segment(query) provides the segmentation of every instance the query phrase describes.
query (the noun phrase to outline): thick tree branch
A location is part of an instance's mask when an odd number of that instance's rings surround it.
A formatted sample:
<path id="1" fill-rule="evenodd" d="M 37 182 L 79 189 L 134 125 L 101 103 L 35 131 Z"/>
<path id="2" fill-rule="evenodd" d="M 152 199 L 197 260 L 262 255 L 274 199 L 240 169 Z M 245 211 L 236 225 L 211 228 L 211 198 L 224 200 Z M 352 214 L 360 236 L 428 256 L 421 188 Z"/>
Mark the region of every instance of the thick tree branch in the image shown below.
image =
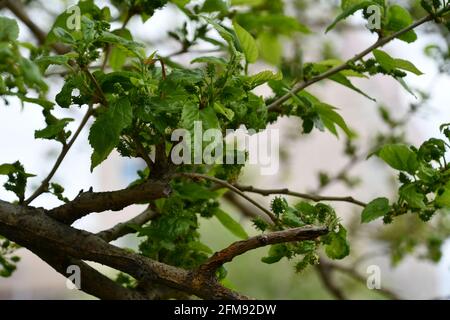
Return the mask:
<path id="1" fill-rule="evenodd" d="M 81 121 L 79 126 L 68 143 L 63 145 L 63 147 L 57 159 L 50 172 L 47 176 L 41 183 L 41 184 L 29 198 L 24 201 L 25 204 L 29 204 L 40 195 L 48 190 L 48 184 L 55 174 L 69 151 L 78 137 L 82 130 L 85 126 L 93 113 L 93 108 L 91 104 L 86 112 L 86 113 Z"/>
<path id="2" fill-rule="evenodd" d="M 361 201 L 357 200 L 352 197 L 348 196 L 343 197 L 329 196 L 323 196 L 311 194 L 302 193 L 291 191 L 287 188 L 277 189 L 262 189 L 256 188 L 252 186 L 243 186 L 235 184 L 234 186 L 240 190 L 246 192 L 257 193 L 266 196 L 274 194 L 279 194 L 288 195 L 317 202 L 324 201 L 329 201 L 346 202 L 354 204 L 360 206 L 365 207 L 367 204 Z"/>
<path id="3" fill-rule="evenodd" d="M 138 215 L 131 219 L 125 222 L 120 223 L 109 229 L 97 233 L 97 236 L 101 238 L 107 242 L 113 241 L 128 234 L 136 232 L 136 230 L 131 226 L 136 225 L 140 226 L 155 218 L 159 214 L 149 207 L 147 209 Z"/>
<path id="4" fill-rule="evenodd" d="M 407 27 L 388 36 L 381 38 L 372 45 L 366 49 L 356 55 L 342 64 L 333 68 L 332 68 L 325 72 L 308 80 L 295 84 L 291 90 L 287 93 L 273 102 L 267 107 L 270 112 L 282 112 L 282 104 L 288 100 L 294 95 L 313 84 L 329 77 L 344 70 L 348 69 L 351 64 L 361 59 L 376 49 L 383 46 L 391 41 L 396 38 L 412 30 L 421 25 L 434 19 L 436 17 L 431 14 L 424 17 Z M 450 8 L 446 8 L 447 11 Z"/>
<path id="5" fill-rule="evenodd" d="M 235 242 L 228 247 L 216 253 L 202 265 L 199 269 L 202 273 L 213 274 L 222 265 L 233 260 L 237 256 L 241 255 L 251 250 L 261 247 L 274 244 L 307 240 L 312 240 L 328 232 L 327 228 L 321 227 L 308 226 L 304 227 L 296 228 L 273 232 L 256 236 L 242 241 Z"/>
<path id="6" fill-rule="evenodd" d="M 80 280 L 81 290 L 86 293 L 90 294 L 100 299 L 111 300 L 140 300 L 153 298 L 152 296 L 140 292 L 136 290 L 128 289 L 115 282 L 81 260 L 74 259 L 63 254 L 58 256 L 55 252 L 50 252 L 35 250 L 34 252 L 42 259 L 63 276 L 68 276 L 67 269 L 70 266 L 78 266 L 80 269 Z"/>
<path id="7" fill-rule="evenodd" d="M 130 205 L 166 197 L 170 195 L 171 191 L 166 180 L 149 180 L 144 183 L 120 190 L 105 192 L 92 192 L 90 191 L 81 193 L 73 200 L 59 207 L 53 209 L 49 211 L 49 215 L 55 219 L 66 224 L 70 224 L 90 213 L 108 211 L 106 210 L 118 211 Z"/>
<path id="8" fill-rule="evenodd" d="M 70 227 L 53 219 L 42 209 L 13 205 L 0 200 L 0 234 L 38 254 L 44 251 L 57 255 L 66 255 L 78 260 L 83 260 L 96 262 L 129 274 L 141 283 L 156 283 L 207 299 L 246 299 L 246 297 L 230 290 L 219 284 L 215 278 L 207 277 L 200 273 L 192 272 L 155 261 L 130 251 L 113 246 L 91 233 Z"/>

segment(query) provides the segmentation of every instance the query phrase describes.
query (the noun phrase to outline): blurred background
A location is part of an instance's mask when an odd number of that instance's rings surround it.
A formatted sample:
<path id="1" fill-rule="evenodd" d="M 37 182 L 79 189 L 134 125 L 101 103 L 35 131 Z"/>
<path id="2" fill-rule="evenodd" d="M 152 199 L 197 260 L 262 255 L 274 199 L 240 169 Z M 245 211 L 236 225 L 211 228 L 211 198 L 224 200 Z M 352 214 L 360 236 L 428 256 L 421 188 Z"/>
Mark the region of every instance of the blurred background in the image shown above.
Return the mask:
<path id="1" fill-rule="evenodd" d="M 364 160 L 379 133 L 404 135 L 407 140 L 416 145 L 428 138 L 439 136 L 439 125 L 450 121 L 450 78 L 435 61 L 425 53 L 425 48 L 431 44 L 447 48 L 446 40 L 427 26 L 418 29 L 419 40 L 412 44 L 394 41 L 383 49 L 395 56 L 412 61 L 425 74 L 421 76 L 410 75 L 405 79 L 412 89 L 429 93 L 427 99 L 413 97 L 392 79 L 379 76 L 354 82 L 378 102 L 373 102 L 341 86 L 328 82 L 315 85 L 312 91 L 325 101 L 339 107 L 339 111 L 352 129 L 359 133 L 355 142 L 361 154 L 357 160 L 345 156 L 346 141 L 316 130 L 308 135 L 301 135 L 299 120 L 282 119 L 272 126 L 281 130 L 281 161 L 279 173 L 274 176 L 261 176 L 257 166 L 247 166 L 241 181 L 259 187 L 288 187 L 299 192 L 314 191 L 331 195 L 350 195 L 366 202 L 380 196 L 394 196 L 395 182 L 393 171 L 376 159 Z M 296 275 L 293 262 L 287 261 L 274 265 L 260 264 L 260 260 L 267 252 L 267 248 L 259 249 L 239 257 L 227 265 L 229 286 L 243 293 L 259 299 L 332 299 L 338 297 L 327 282 L 329 276 L 350 299 L 383 299 L 392 297 L 422 299 L 444 298 L 450 295 L 450 246 L 445 244 L 442 258 L 438 264 L 420 258 L 420 247 L 418 254 L 405 257 L 395 264 L 395 246 L 400 243 L 399 234 L 413 234 L 419 227 L 410 221 L 400 221 L 387 228 L 381 228 L 381 221 L 362 227 L 359 223 L 360 209 L 344 204 L 333 205 L 351 233 L 352 254 L 339 264 L 339 268 L 321 269 L 312 267 Z M 285 60 L 295 59 L 301 44 L 303 61 L 320 61 L 334 54 L 346 60 L 376 41 L 376 37 L 365 30 L 363 18 L 357 14 L 336 30 L 325 35 L 324 30 L 336 14 L 340 1 L 292 1 L 285 1 L 288 14 L 296 17 L 311 28 L 314 34 L 298 37 L 297 43 L 283 42 Z M 34 130 L 44 127 L 44 120 L 38 107 L 26 104 L 22 107 L 18 100 L 11 98 L 8 105 L 0 100 L 0 163 L 20 160 L 30 172 L 36 174 L 30 192 L 48 172 L 59 150 L 57 143 L 34 139 Z M 121 189 L 136 178 L 136 170 L 142 168 L 143 162 L 120 158 L 116 153 L 91 174 L 89 169 L 91 149 L 87 141 L 88 130 L 84 130 L 60 168 L 54 180 L 66 187 L 66 196 L 73 199 L 81 189 L 87 190 L 92 186 L 96 191 Z M 9 278 L 0 278 L 0 299 L 92 299 L 87 294 L 66 288 L 66 279 L 25 249 L 20 249 L 21 261 L 16 272 Z M 144 42 L 151 53 L 155 48 L 162 57 L 178 51 L 177 43 L 167 37 L 167 33 L 181 27 L 187 19 L 174 5 L 169 4 L 144 23 L 137 17 L 132 18 L 128 26 L 136 40 Z M 49 30 L 55 16 L 73 5 L 76 1 L 34 0 L 25 5 L 26 12 L 42 30 Z M 95 231 L 106 229 L 139 213 L 142 208 L 133 205 L 122 212 L 93 214 L 77 222 L 77 228 Z M 237 239 L 220 225 L 216 219 L 201 221 L 202 241 L 215 250 L 221 249 Z M 240 221 L 250 235 L 256 233 L 246 213 L 257 209 L 235 199 L 223 203 L 236 220 Z M 381 267 L 381 288 L 390 291 L 370 290 L 366 287 L 367 267 L 373 265 Z M 408 123 L 400 128 L 389 126 L 380 114 L 380 105 L 387 109 L 393 119 L 408 118 Z M 59 205 L 59 200 L 45 194 L 34 202 L 35 206 L 49 208 Z M 47 78 L 51 86 L 49 98 L 59 92 L 63 79 L 59 74 Z M 20 40 L 36 43 L 34 36 L 19 19 Z M 136 247 L 139 241 L 135 236 L 128 236 L 116 241 L 116 245 Z M 251 66 L 250 73 L 277 68 L 267 63 L 260 62 Z M 175 61 L 188 66 L 195 54 L 188 53 L 174 57 Z M 79 120 L 84 111 L 71 109 L 59 112 Z M 1 15 L 16 18 L 0 1 Z M 12 195 L 0 188 L 0 199 L 13 200 Z M 258 94 L 268 96 L 272 93 L 267 87 L 259 87 Z M 267 206 L 272 198 L 254 197 Z M 199 43 L 195 49 L 208 50 L 208 44 Z M 107 1 L 95 1 L 99 6 L 106 5 Z M 114 271 L 98 267 L 113 276 Z M 112 17 L 118 14 L 111 6 Z M 75 120 L 70 126 L 77 126 Z"/>

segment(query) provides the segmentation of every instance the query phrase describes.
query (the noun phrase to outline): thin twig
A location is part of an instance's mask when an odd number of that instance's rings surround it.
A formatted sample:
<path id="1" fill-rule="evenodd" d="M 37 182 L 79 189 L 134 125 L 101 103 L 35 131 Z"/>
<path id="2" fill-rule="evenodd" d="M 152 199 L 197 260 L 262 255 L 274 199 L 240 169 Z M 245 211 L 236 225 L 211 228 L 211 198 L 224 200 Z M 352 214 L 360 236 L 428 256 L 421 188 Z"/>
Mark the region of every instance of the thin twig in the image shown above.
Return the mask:
<path id="1" fill-rule="evenodd" d="M 47 191 L 49 182 L 53 177 L 56 172 L 70 149 L 78 137 L 84 127 L 93 113 L 93 107 L 94 106 L 90 105 L 86 113 L 81 121 L 79 126 L 70 140 L 67 144 L 63 145 L 61 152 L 49 174 L 47 176 L 41 183 L 41 184 L 29 198 L 24 201 L 24 205 L 28 205 L 35 199 L 43 193 Z"/>
<path id="2" fill-rule="evenodd" d="M 302 193 L 291 191 L 287 188 L 277 189 L 264 189 L 256 188 L 252 186 L 243 186 L 234 184 L 235 187 L 244 192 L 248 192 L 260 194 L 266 196 L 274 194 L 280 194 L 287 195 L 309 200 L 316 202 L 325 201 L 347 202 L 363 207 L 365 207 L 367 204 L 361 201 L 357 200 L 350 196 L 341 197 L 333 196 L 323 196 L 311 194 Z"/>
<path id="3" fill-rule="evenodd" d="M 231 191 L 229 191 L 224 194 L 223 198 L 229 202 L 240 211 L 243 216 L 253 219 L 255 218 L 259 218 L 263 219 L 266 223 L 273 224 L 272 220 L 263 213 L 260 212 L 256 210 L 252 209 L 243 202 L 239 200 L 238 196 L 234 193 Z"/>
<path id="4" fill-rule="evenodd" d="M 89 78 L 94 85 L 98 95 L 100 96 L 98 97 L 102 100 L 101 102 L 106 106 L 108 106 L 108 102 L 106 97 L 100 85 L 97 80 L 87 67 L 84 67 L 83 70 L 85 73 Z"/>
<path id="5" fill-rule="evenodd" d="M 272 221 L 276 224 L 278 223 L 278 219 L 277 218 L 272 212 L 261 205 L 236 187 L 230 183 L 224 180 L 219 179 L 214 177 L 202 174 L 196 173 L 179 173 L 178 175 L 191 178 L 198 179 L 203 179 L 211 181 L 223 186 L 231 190 L 239 195 L 260 209 L 266 214 L 269 216 Z"/>

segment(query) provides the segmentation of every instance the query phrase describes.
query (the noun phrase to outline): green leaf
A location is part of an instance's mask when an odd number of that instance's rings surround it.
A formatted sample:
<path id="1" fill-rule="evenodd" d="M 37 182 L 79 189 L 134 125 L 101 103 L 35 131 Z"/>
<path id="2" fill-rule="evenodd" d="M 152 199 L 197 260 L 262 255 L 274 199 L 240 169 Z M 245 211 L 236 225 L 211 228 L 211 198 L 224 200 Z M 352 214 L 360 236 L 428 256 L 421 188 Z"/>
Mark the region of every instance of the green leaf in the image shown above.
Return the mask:
<path id="1" fill-rule="evenodd" d="M 183 199 L 190 200 L 190 201 L 205 200 L 217 198 L 217 194 L 214 192 L 201 185 L 191 182 L 193 183 L 185 183 L 179 186 L 174 187 L 174 188 L 179 196 Z"/>
<path id="2" fill-rule="evenodd" d="M 338 15 L 338 16 L 332 23 L 332 24 L 327 27 L 326 32 L 327 32 L 334 28 L 338 22 L 347 18 L 352 15 L 356 12 L 360 10 L 365 9 L 370 6 L 373 5 L 377 5 L 377 3 L 373 1 L 362 1 L 346 7 L 345 8 L 342 13 Z"/>
<path id="3" fill-rule="evenodd" d="M 196 63 L 201 63 L 214 64 L 218 65 L 225 66 L 227 65 L 227 61 L 224 58 L 211 56 L 206 56 L 204 57 L 200 57 L 196 58 L 191 61 L 191 64 Z"/>
<path id="4" fill-rule="evenodd" d="M 18 62 L 24 77 L 25 81 L 28 86 L 32 87 L 36 87 L 44 91 L 46 91 L 48 88 L 47 84 L 43 81 L 42 75 L 40 70 L 38 66 L 33 62 L 25 58 L 21 57 L 20 56 Z"/>
<path id="5" fill-rule="evenodd" d="M 426 206 L 424 202 L 425 198 L 424 194 L 421 193 L 417 191 L 416 185 L 412 184 L 406 184 L 399 189 L 399 194 L 408 204 L 411 208 L 425 209 Z"/>
<path id="6" fill-rule="evenodd" d="M 261 261 L 268 264 L 272 264 L 277 262 L 281 260 L 283 257 L 291 255 L 290 254 L 289 250 L 286 245 L 287 244 L 275 244 L 270 247 L 269 252 L 267 257 L 262 257 Z"/>
<path id="7" fill-rule="evenodd" d="M 386 198 L 378 198 L 373 200 L 369 203 L 367 205 L 362 212 L 361 217 L 361 223 L 367 223 L 385 215 L 389 212 L 390 208 L 389 204 L 389 200 Z"/>
<path id="8" fill-rule="evenodd" d="M 129 53 L 129 55 L 134 56 L 141 59 L 145 59 L 146 55 L 145 53 L 144 46 L 140 43 L 135 42 L 127 39 L 122 36 L 109 32 L 103 32 L 101 36 L 99 37 L 99 41 L 103 41 L 103 42 L 116 45 L 119 48 Z"/>
<path id="9" fill-rule="evenodd" d="M 375 154 L 383 160 L 390 166 L 395 169 L 401 171 L 405 171 L 413 175 L 418 168 L 419 164 L 417 159 L 417 155 L 406 145 L 402 144 L 386 144 Z"/>
<path id="10" fill-rule="evenodd" d="M 350 249 L 349 245 L 347 241 L 347 232 L 345 228 L 339 223 L 339 230 L 337 233 L 333 233 L 329 234 L 330 242 L 325 245 L 325 251 L 327 255 L 330 259 L 342 259 L 350 254 Z"/>
<path id="11" fill-rule="evenodd" d="M 49 125 L 45 128 L 44 129 L 35 131 L 35 138 L 38 139 L 55 139 L 59 138 L 60 134 L 63 133 L 66 126 L 70 121 L 74 120 L 69 118 L 63 118 L 65 119 L 58 120 L 56 123 Z"/>
<path id="12" fill-rule="evenodd" d="M 330 79 L 353 90 L 359 93 L 369 99 L 375 102 L 377 101 L 358 88 L 354 86 L 352 82 L 342 73 L 338 73 L 329 77 L 329 79 Z"/>
<path id="13" fill-rule="evenodd" d="M 202 9 L 201 10 L 202 12 L 206 12 L 208 13 L 220 11 L 221 12 L 226 12 L 228 9 L 227 3 L 225 1 L 221 0 L 206 0 L 203 5 Z"/>
<path id="14" fill-rule="evenodd" d="M 278 37 L 274 34 L 270 32 L 263 32 L 258 35 L 256 40 L 258 45 L 260 54 L 262 59 L 271 64 L 276 66 L 280 65 L 282 59 L 283 49 L 280 41 Z"/>
<path id="15" fill-rule="evenodd" d="M 396 69 L 399 69 L 411 72 L 417 75 L 422 75 L 423 73 L 412 63 L 406 60 L 393 58 L 388 54 L 386 52 L 377 49 L 373 51 L 373 54 L 377 61 L 382 67 L 388 71 L 392 71 Z"/>
<path id="16" fill-rule="evenodd" d="M 437 194 L 435 198 L 435 204 L 441 207 L 443 207 L 450 208 L 450 181 L 445 184 L 445 186 L 440 190 L 439 191 L 441 192 L 437 192 Z"/>
<path id="17" fill-rule="evenodd" d="M 220 209 L 215 210 L 215 215 L 222 225 L 226 228 L 232 233 L 239 238 L 243 239 L 247 239 L 248 235 L 242 226 L 232 218 L 227 213 Z"/>
<path id="18" fill-rule="evenodd" d="M 213 107 L 209 106 L 200 111 L 199 115 L 200 117 L 200 121 L 202 121 L 203 129 L 204 130 L 213 129 L 218 129 L 220 128 L 220 124 L 215 111 Z"/>
<path id="19" fill-rule="evenodd" d="M 395 77 L 395 80 L 400 83 L 401 86 L 409 93 L 414 97 L 417 99 L 417 97 L 413 90 L 410 88 L 403 78 L 399 77 Z"/>
<path id="20" fill-rule="evenodd" d="M 89 141 L 94 151 L 91 157 L 91 171 L 98 165 L 105 160 L 117 144 L 118 144 L 121 132 L 132 123 L 132 108 L 128 97 L 122 97 L 110 104 L 106 112 L 100 115 L 92 126 L 89 135 Z"/>
<path id="21" fill-rule="evenodd" d="M 181 128 L 188 129 L 186 130 L 192 131 L 194 127 L 194 121 L 198 121 L 199 119 L 199 113 L 200 111 L 198 105 L 195 104 L 190 102 L 186 102 L 183 107 L 182 113 L 181 115 L 180 124 Z"/>
<path id="22" fill-rule="evenodd" d="M 8 175 L 16 171 L 16 169 L 14 165 L 12 164 L 1 164 L 0 167 L 0 175 Z"/>
<path id="23" fill-rule="evenodd" d="M 215 102 L 214 105 L 214 110 L 218 113 L 224 115 L 228 120 L 232 121 L 234 117 L 234 111 L 224 106 L 220 103 L 219 102 Z"/>
<path id="24" fill-rule="evenodd" d="M 17 23 L 15 20 L 5 17 L 0 17 L 0 41 L 5 42 L 11 42 L 17 40 L 19 33 L 19 28 Z"/>
<path id="25" fill-rule="evenodd" d="M 119 46 L 114 45 L 111 49 L 111 50 L 109 58 L 109 63 L 113 71 L 117 71 L 121 69 L 125 63 L 126 59 L 129 55 L 128 50 L 124 49 Z M 129 30 L 127 29 L 117 29 L 119 30 L 114 30 L 112 33 L 125 39 L 129 41 L 133 40 L 132 36 Z"/>
<path id="26" fill-rule="evenodd" d="M 58 41 L 59 32 L 63 32 L 69 35 L 73 39 L 69 32 L 73 30 L 68 29 L 68 21 L 73 21 L 75 11 L 71 10 L 66 10 L 59 15 L 56 19 L 47 36 L 46 42 L 49 44 L 54 43 Z M 93 0 L 80 0 L 76 5 L 80 11 L 82 16 L 89 16 L 99 21 L 103 19 L 104 17 L 103 13 L 98 6 L 95 5 Z"/>
<path id="27" fill-rule="evenodd" d="M 257 6 L 262 4 L 266 0 L 231 0 L 231 5 L 234 6 L 242 5 Z"/>
<path id="28" fill-rule="evenodd" d="M 292 208 L 288 207 L 288 208 L 282 215 L 282 222 L 286 225 L 290 227 L 300 227 L 305 225 L 296 213 L 296 210 Z"/>
<path id="29" fill-rule="evenodd" d="M 46 100 L 44 99 L 27 97 L 23 95 L 19 94 L 16 95 L 24 102 L 26 102 L 36 104 L 41 106 L 45 109 L 52 109 L 54 105 L 54 103 Z"/>
<path id="30" fill-rule="evenodd" d="M 22 164 L 18 160 L 14 163 L 10 164 L 4 164 L 0 165 L 0 175 L 8 175 L 8 179 L 4 186 L 6 190 L 14 193 L 18 197 L 21 202 L 25 199 L 25 192 L 27 181 L 29 177 L 34 177 L 35 175 L 26 172 Z"/>
<path id="31" fill-rule="evenodd" d="M 409 26 L 413 23 L 413 19 L 408 11 L 401 6 L 397 5 L 393 5 L 388 8 L 387 17 L 387 22 L 386 29 L 393 33 L 401 30 Z M 416 33 L 412 30 L 411 30 L 396 38 L 409 43 L 413 42 L 418 39 Z"/>
<path id="32" fill-rule="evenodd" d="M 171 0 L 171 2 L 172 2 L 181 8 L 182 8 L 187 5 L 190 1 L 191 0 Z"/>
<path id="33" fill-rule="evenodd" d="M 254 75 L 244 77 L 243 79 L 248 86 L 252 89 L 257 87 L 271 80 L 275 80 L 277 81 L 282 80 L 283 76 L 281 72 L 275 73 L 271 72 L 273 71 L 266 70 Z"/>
<path id="34" fill-rule="evenodd" d="M 258 46 L 257 45 L 255 40 L 252 35 L 243 28 L 235 21 L 233 21 L 233 26 L 235 31 L 241 47 L 248 63 L 253 63 L 257 61 L 259 54 Z"/>
<path id="35" fill-rule="evenodd" d="M 204 16 L 201 16 L 204 20 L 213 26 L 219 34 L 228 44 L 233 52 L 237 50 L 236 49 L 234 43 L 234 37 L 231 33 L 218 23 L 212 19 L 208 17 Z"/>
<path id="36" fill-rule="evenodd" d="M 47 69 L 49 65 L 63 65 L 67 66 L 69 61 L 69 56 L 65 55 L 56 55 L 52 56 L 44 56 L 37 58 L 34 62 L 40 67 L 44 70 L 46 70 Z"/>
<path id="37" fill-rule="evenodd" d="M 334 111 L 335 108 L 327 104 L 318 102 L 320 103 L 313 105 L 319 114 L 322 121 L 326 128 L 335 135 L 338 136 L 338 133 L 335 126 L 336 125 L 340 127 L 348 137 L 354 137 L 355 133 L 349 128 L 342 117 L 338 113 Z"/>

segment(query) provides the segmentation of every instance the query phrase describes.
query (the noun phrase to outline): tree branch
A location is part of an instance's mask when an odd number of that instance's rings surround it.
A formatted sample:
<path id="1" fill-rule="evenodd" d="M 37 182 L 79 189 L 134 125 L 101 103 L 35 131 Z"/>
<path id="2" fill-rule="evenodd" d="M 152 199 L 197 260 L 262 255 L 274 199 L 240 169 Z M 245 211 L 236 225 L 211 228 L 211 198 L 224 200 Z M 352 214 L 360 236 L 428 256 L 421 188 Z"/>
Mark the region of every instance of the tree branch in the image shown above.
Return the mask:
<path id="1" fill-rule="evenodd" d="M 248 298 L 224 287 L 215 279 L 196 272 L 192 272 L 165 264 L 112 245 L 91 233 L 73 228 L 53 219 L 42 209 L 14 205 L 0 200 L 0 234 L 38 254 L 43 251 L 50 252 L 54 255 L 64 255 L 76 259 L 96 262 L 126 273 L 143 283 L 156 283 L 206 299 L 246 299 Z"/>
<path id="2" fill-rule="evenodd" d="M 35 250 L 34 252 L 42 259 L 63 276 L 68 277 L 67 268 L 70 266 L 78 266 L 80 269 L 80 289 L 84 292 L 92 295 L 100 299 L 111 300 L 140 300 L 152 298 L 153 297 L 135 290 L 126 288 L 102 274 L 98 271 L 81 260 L 74 259 L 65 255 L 58 255 L 54 252 L 50 252 Z"/>
<path id="3" fill-rule="evenodd" d="M 155 218 L 159 214 L 153 210 L 149 206 L 147 209 L 138 215 L 131 219 L 125 222 L 120 223 L 109 229 L 97 233 L 97 236 L 101 238 L 107 242 L 111 242 L 128 234 L 136 232 L 136 230 L 131 226 L 136 225 L 140 226 Z"/>
<path id="4" fill-rule="evenodd" d="M 171 191 L 166 180 L 148 180 L 144 183 L 120 190 L 105 192 L 91 192 L 91 191 L 80 193 L 74 200 L 49 211 L 48 214 L 55 219 L 66 224 L 70 224 L 88 214 L 95 212 L 101 212 L 109 210 L 116 211 L 120 210 L 130 205 L 166 197 L 170 195 Z"/>
<path id="5" fill-rule="evenodd" d="M 366 49 L 356 55 L 342 64 L 333 68 L 332 68 L 325 72 L 308 80 L 295 84 L 291 90 L 287 93 L 273 102 L 268 106 L 268 112 L 282 112 L 281 105 L 288 100 L 294 95 L 311 85 L 349 68 L 349 65 L 361 59 L 376 49 L 383 46 L 394 39 L 427 22 L 433 20 L 436 16 L 429 14 L 412 24 L 407 27 L 388 36 L 381 38 L 372 45 Z"/>
<path id="6" fill-rule="evenodd" d="M 229 191 L 224 194 L 223 198 L 229 202 L 239 210 L 245 217 L 252 218 L 260 218 L 262 219 L 269 224 L 273 224 L 272 220 L 265 214 L 260 212 L 257 212 L 253 209 L 252 209 L 241 201 L 239 199 L 234 192 Z"/>
<path id="7" fill-rule="evenodd" d="M 261 247 L 274 244 L 307 240 L 312 240 L 328 232 L 327 228 L 321 227 L 308 226 L 306 227 L 295 228 L 273 232 L 252 237 L 246 240 L 235 242 L 228 247 L 216 253 L 203 264 L 199 269 L 203 273 L 212 275 L 222 265 L 233 260 L 237 256 L 241 255 L 251 250 Z"/>
<path id="8" fill-rule="evenodd" d="M 203 179 L 211 181 L 223 186 L 227 188 L 236 193 L 263 211 L 268 216 L 269 216 L 272 221 L 276 224 L 278 223 L 278 220 L 276 216 L 269 210 L 265 208 L 257 202 L 251 198 L 247 196 L 247 195 L 232 184 L 224 180 L 219 179 L 214 177 L 202 174 L 196 173 L 178 173 L 180 174 L 175 174 L 177 175 L 191 178 L 196 179 Z"/>
<path id="9" fill-rule="evenodd" d="M 252 186 L 243 186 L 234 184 L 235 187 L 242 191 L 260 194 L 266 196 L 274 194 L 279 194 L 288 195 L 304 199 L 307 199 L 315 202 L 326 201 L 348 202 L 360 206 L 365 207 L 367 204 L 361 201 L 357 200 L 352 197 L 348 196 L 343 197 L 329 196 L 323 196 L 310 194 L 302 193 L 291 191 L 287 188 L 277 189 L 262 189 L 256 188 Z"/>
<path id="10" fill-rule="evenodd" d="M 50 181 L 53 177 L 69 151 L 81 132 L 84 127 L 93 113 L 93 109 L 92 105 L 90 105 L 79 126 L 72 137 L 68 143 L 63 145 L 61 152 L 47 177 L 41 182 L 41 184 L 29 198 L 24 201 L 24 204 L 28 205 L 29 204 L 40 195 L 48 190 L 48 185 Z"/>

